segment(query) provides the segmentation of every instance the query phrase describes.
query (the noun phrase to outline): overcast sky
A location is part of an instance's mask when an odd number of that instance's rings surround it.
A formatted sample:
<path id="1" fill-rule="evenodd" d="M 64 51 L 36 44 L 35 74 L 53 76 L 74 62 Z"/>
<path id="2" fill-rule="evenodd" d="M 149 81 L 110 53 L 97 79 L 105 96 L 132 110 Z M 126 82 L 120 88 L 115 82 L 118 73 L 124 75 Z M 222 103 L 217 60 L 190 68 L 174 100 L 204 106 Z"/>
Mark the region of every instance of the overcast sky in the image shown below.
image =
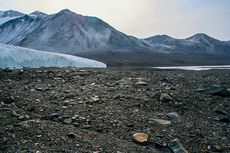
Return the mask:
<path id="1" fill-rule="evenodd" d="M 25 13 L 29 13 L 37 10 L 49 13 L 55 13 L 63 9 L 67 8 L 79 14 L 98 17 L 105 21 L 120 31 L 140 38 L 144 38 L 159 34 L 166 34 L 178 38 L 183 38 L 188 37 L 196 33 L 204 33 L 222 40 L 230 40 L 230 0 L 0 0 L 0 10 L 6 10 L 11 9 L 20 11 Z"/>

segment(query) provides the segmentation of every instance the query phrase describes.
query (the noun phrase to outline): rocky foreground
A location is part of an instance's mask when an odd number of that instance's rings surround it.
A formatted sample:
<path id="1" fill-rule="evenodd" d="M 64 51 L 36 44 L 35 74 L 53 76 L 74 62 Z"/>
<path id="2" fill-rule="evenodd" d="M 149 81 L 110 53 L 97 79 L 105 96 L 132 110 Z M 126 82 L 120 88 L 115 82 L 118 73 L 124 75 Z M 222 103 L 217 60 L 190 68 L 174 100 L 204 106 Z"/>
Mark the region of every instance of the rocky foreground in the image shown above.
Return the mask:
<path id="1" fill-rule="evenodd" d="M 230 153 L 230 119 L 229 115 L 230 111 L 230 70 L 192 71 L 165 71 L 149 69 L 134 69 L 128 70 L 106 69 L 59 69 L 51 68 L 49 69 L 5 70 L 0 70 L 0 152 L 5 153 L 19 153 L 23 152 L 46 153 L 57 153 L 62 152 L 73 153 L 78 152 L 101 153 L 105 152 L 126 153 L 184 153 L 188 152 L 201 153 L 221 152 L 226 153 Z"/>

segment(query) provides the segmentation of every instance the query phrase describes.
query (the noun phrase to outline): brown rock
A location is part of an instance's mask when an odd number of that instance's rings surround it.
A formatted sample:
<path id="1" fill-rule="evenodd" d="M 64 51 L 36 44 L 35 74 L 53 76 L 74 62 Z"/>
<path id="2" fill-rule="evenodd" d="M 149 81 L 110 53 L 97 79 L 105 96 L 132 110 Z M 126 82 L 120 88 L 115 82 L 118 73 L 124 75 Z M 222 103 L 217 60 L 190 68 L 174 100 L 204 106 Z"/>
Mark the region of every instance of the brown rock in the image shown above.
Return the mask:
<path id="1" fill-rule="evenodd" d="M 132 140 L 135 142 L 141 144 L 148 142 L 148 141 L 150 137 L 148 134 L 144 133 L 135 133 L 134 135 L 133 133 Z"/>

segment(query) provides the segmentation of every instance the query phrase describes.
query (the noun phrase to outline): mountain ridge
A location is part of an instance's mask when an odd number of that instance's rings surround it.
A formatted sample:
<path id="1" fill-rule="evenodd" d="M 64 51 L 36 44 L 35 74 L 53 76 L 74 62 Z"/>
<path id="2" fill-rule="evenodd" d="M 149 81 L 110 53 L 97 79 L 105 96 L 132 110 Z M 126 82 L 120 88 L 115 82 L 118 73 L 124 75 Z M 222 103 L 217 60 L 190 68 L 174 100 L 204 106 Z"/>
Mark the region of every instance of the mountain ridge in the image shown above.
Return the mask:
<path id="1" fill-rule="evenodd" d="M 183 55 L 179 62 L 183 64 L 189 54 L 195 55 L 192 58 L 197 58 L 197 56 L 202 56 L 202 57 L 211 55 L 213 57 L 220 56 L 220 59 L 229 57 L 225 55 L 230 55 L 230 41 L 221 41 L 202 33 L 198 33 L 185 39 L 179 39 L 171 37 L 167 35 L 158 35 L 143 39 L 128 35 L 119 31 L 102 20 L 96 17 L 84 16 L 67 9 L 64 9 L 55 14 L 46 15 L 36 18 L 30 15 L 26 15 L 9 21 L 0 25 L 0 43 L 10 44 L 39 50 L 43 50 L 51 52 L 55 52 L 93 58 L 92 59 L 106 61 L 106 58 L 116 60 L 126 59 L 125 61 L 132 59 L 136 62 L 139 60 L 149 59 L 151 61 L 157 57 L 168 57 L 161 60 L 167 60 L 172 57 L 167 56 L 170 55 L 175 56 L 178 54 Z M 146 54 L 141 56 L 140 54 Z M 174 61 L 178 61 L 176 58 Z"/>

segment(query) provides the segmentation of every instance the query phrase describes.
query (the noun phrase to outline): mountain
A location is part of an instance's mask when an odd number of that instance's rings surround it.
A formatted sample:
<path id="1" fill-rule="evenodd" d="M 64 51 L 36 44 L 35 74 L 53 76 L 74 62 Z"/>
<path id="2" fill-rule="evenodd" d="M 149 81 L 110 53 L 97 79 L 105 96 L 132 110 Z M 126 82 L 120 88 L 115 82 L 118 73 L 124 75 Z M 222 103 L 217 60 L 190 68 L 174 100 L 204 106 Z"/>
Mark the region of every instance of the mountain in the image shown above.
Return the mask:
<path id="1" fill-rule="evenodd" d="M 31 48 L 36 49 L 56 52 L 57 51 L 63 53 L 73 54 L 81 52 L 93 51 L 114 50 L 124 49 L 126 50 L 143 48 L 147 45 L 135 37 L 125 35 L 125 34 L 118 31 L 103 21 L 95 17 L 83 16 L 70 11 L 71 10 L 63 10 L 58 13 L 53 15 L 49 15 L 43 18 L 35 19 L 29 16 L 16 19 L 11 21 L 11 23 L 4 24 L 0 26 L 0 36 L 4 38 L 0 38 L 0 42 L 10 44 Z M 18 34 L 20 35 L 20 39 L 18 39 Z M 16 32 L 17 36 L 14 36 Z"/>
<path id="2" fill-rule="evenodd" d="M 101 68 L 105 68 L 106 66 L 105 64 L 100 62 L 84 58 L 68 55 L 63 54 L 46 52 L 24 48 L 19 47 L 0 44 L 0 68 L 19 68 L 28 67 L 32 68 L 47 67 L 88 67 Z"/>
<path id="3" fill-rule="evenodd" d="M 230 53 L 230 47 L 229 43 L 215 39 L 207 35 L 202 33 L 197 33 L 199 34 L 195 34 L 195 35 L 185 39 L 176 39 L 166 35 L 159 35 L 152 37 L 144 39 L 145 42 L 149 44 L 152 48 L 153 49 L 157 50 L 157 47 L 164 51 L 170 52 L 170 53 L 174 52 L 179 53 L 216 53 L 214 54 L 223 53 Z"/>
<path id="4" fill-rule="evenodd" d="M 9 11 L 0 11 L 0 25 L 13 19 L 23 16 L 24 14 L 20 12 L 11 10 L 7 10 Z"/>
<path id="5" fill-rule="evenodd" d="M 48 14 L 38 11 L 35 11 L 31 13 L 30 12 L 29 16 L 37 18 L 37 17 L 42 18 L 48 16 Z"/>
<path id="6" fill-rule="evenodd" d="M 106 62 L 109 66 L 142 65 L 153 66 L 162 64 L 166 65 L 170 64 L 175 65 L 200 64 L 224 64 L 229 63 L 230 49 L 230 42 L 218 40 L 204 34 L 200 33 L 185 39 L 178 39 L 165 35 L 159 35 L 144 39 L 139 39 L 135 37 L 127 35 L 119 31 L 100 19 L 96 17 L 83 16 L 66 9 L 55 14 L 49 15 L 36 11 L 35 12 L 9 21 L 1 25 L 0 26 L 0 43 L 10 44 L 39 50 L 43 50 L 51 52 L 55 52 L 80 56 Z"/>
<path id="7" fill-rule="evenodd" d="M 3 24 L 1 25 L 0 26 L 0 42 L 2 43 L 16 45 L 24 39 L 29 35 L 39 26 L 41 22 L 41 18 L 36 18 L 26 15 L 25 16 L 19 17 Z"/>

